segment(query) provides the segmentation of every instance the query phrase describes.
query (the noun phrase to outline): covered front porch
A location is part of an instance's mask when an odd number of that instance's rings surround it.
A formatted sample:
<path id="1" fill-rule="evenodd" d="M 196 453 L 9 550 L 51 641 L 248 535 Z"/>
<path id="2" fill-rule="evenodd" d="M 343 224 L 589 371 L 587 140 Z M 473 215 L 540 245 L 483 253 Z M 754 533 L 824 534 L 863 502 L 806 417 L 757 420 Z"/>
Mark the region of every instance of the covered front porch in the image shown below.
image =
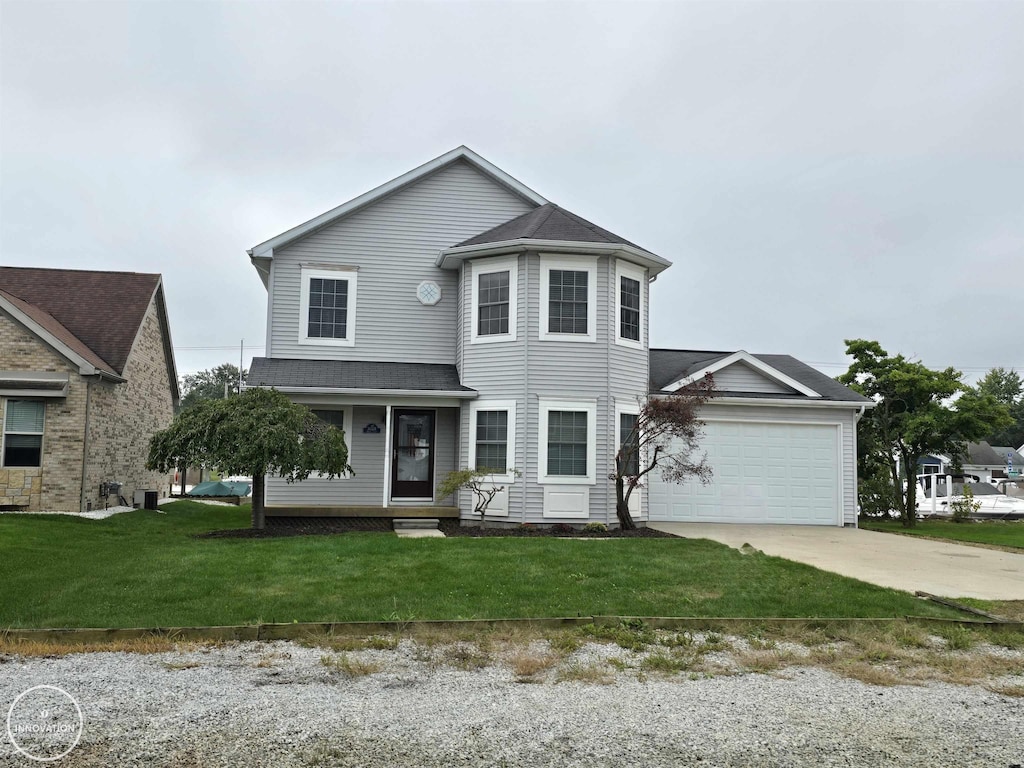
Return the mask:
<path id="1" fill-rule="evenodd" d="M 477 392 L 460 386 L 454 366 L 445 365 L 256 359 L 250 377 L 250 386 L 272 386 L 308 407 L 321 418 L 345 431 L 352 474 L 331 479 L 317 475 L 293 484 L 276 477 L 267 477 L 265 496 L 267 517 L 324 517 L 457 518 L 460 512 L 454 497 L 438 498 L 437 489 L 447 474 L 459 466 L 460 413 L 463 401 L 475 397 Z"/>

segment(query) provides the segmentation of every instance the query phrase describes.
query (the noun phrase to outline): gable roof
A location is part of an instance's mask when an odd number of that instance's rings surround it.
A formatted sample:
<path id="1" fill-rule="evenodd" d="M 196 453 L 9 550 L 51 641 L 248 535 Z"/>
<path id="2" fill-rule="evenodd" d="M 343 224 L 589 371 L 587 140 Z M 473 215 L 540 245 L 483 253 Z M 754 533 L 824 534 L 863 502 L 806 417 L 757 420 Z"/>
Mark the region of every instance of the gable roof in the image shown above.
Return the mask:
<path id="1" fill-rule="evenodd" d="M 535 205 L 544 205 L 547 200 L 502 170 L 463 145 L 456 148 L 416 168 L 351 200 L 255 246 L 247 251 L 252 259 L 272 258 L 274 250 L 332 223 L 450 164 L 461 160 L 469 163 L 500 184 L 527 201 Z"/>
<path id="2" fill-rule="evenodd" d="M 39 307 L 28 303 L 0 288 L 0 296 L 7 304 L 0 302 L 0 307 L 14 315 L 21 322 L 29 321 L 25 325 L 36 325 L 31 330 L 51 336 L 61 354 L 72 359 L 81 358 L 74 361 L 81 366 L 83 362 L 103 372 L 116 376 L 116 372 L 92 350 L 53 317 Z M 16 316 L 20 311 L 25 317 Z M 60 345 L 66 349 L 59 349 Z"/>
<path id="3" fill-rule="evenodd" d="M 1024 456 L 1020 450 L 1007 446 L 991 446 L 992 449 L 1005 465 L 1007 455 L 1009 455 L 1014 467 L 1019 470 L 1024 469 Z"/>
<path id="4" fill-rule="evenodd" d="M 874 405 L 872 401 L 813 368 L 788 355 L 771 355 L 742 353 L 768 367 L 786 379 L 816 393 L 817 397 L 798 392 L 791 395 L 729 392 L 730 396 L 758 398 L 790 399 L 808 401 L 815 400 Z M 659 349 L 654 347 L 650 351 L 650 392 L 662 392 L 668 387 L 699 372 L 714 367 L 715 363 L 728 364 L 728 358 L 737 358 L 738 352 Z"/>
<path id="5" fill-rule="evenodd" d="M 170 366 L 172 392 L 177 396 L 177 385 L 165 311 L 162 299 L 160 274 L 15 267 L 0 267 L 0 291 L 9 304 L 45 333 L 48 341 L 64 347 L 62 354 L 69 350 L 102 372 L 121 376 L 151 301 L 157 294 L 161 321 L 164 326 L 164 340 Z"/>
<path id="6" fill-rule="evenodd" d="M 1000 448 L 1001 454 L 984 440 L 976 443 L 968 443 L 966 447 L 966 456 L 962 457 L 962 463 L 969 465 L 988 466 L 1005 466 L 1006 462 L 1006 451 Z"/>
<path id="7" fill-rule="evenodd" d="M 592 223 L 552 203 L 547 203 L 537 208 L 460 243 L 456 247 L 494 243 L 523 239 L 574 242 L 585 242 L 629 245 L 640 250 L 644 250 L 639 246 Z"/>
<path id="8" fill-rule="evenodd" d="M 314 359 L 259 358 L 253 359 L 246 382 L 246 387 L 272 387 L 286 391 L 305 390 L 309 391 L 356 392 L 367 394 L 382 391 L 392 392 L 401 391 L 438 396 L 475 397 L 476 391 L 461 384 L 456 366 L 447 364 L 351 361 Z"/>

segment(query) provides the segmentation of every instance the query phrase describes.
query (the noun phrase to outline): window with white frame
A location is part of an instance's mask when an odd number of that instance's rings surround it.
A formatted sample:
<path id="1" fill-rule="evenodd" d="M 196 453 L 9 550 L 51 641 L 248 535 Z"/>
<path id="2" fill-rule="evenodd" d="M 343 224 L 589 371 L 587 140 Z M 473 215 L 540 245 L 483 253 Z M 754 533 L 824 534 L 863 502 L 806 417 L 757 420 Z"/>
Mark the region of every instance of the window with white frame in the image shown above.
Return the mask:
<path id="1" fill-rule="evenodd" d="M 506 482 L 513 482 L 512 470 L 515 459 L 515 401 L 477 401 L 471 404 L 470 432 L 470 465 L 475 468 L 492 470 L 492 475 L 495 480 Z"/>
<path id="2" fill-rule="evenodd" d="M 517 317 L 517 260 L 513 258 L 479 260 L 471 264 L 472 298 L 471 343 L 484 343 L 515 340 Z"/>
<path id="3" fill-rule="evenodd" d="M 3 443 L 3 467 L 41 467 L 42 443 L 44 424 L 45 404 L 40 401 L 9 399 L 5 405 Z"/>
<path id="4" fill-rule="evenodd" d="M 348 463 L 352 465 L 353 455 L 353 430 L 354 422 L 351 406 L 338 406 L 336 407 L 310 407 L 311 412 L 322 422 L 334 427 L 343 432 L 348 454 Z M 326 474 L 315 472 L 310 475 L 315 478 L 327 478 Z M 347 474 L 340 477 L 347 477 Z"/>
<path id="5" fill-rule="evenodd" d="M 618 447 L 626 461 L 623 476 L 637 476 L 640 470 L 639 441 L 638 423 L 639 417 L 638 413 L 619 411 L 618 416 Z"/>
<path id="6" fill-rule="evenodd" d="M 541 323 L 540 338 L 547 340 L 594 341 L 596 324 L 596 259 L 587 257 L 569 257 L 541 256 Z"/>
<path id="7" fill-rule="evenodd" d="M 568 401 L 540 400 L 539 457 L 539 481 L 543 483 L 592 484 L 595 476 L 596 422 L 596 403 L 583 401 Z"/>
<path id="8" fill-rule="evenodd" d="M 645 278 L 644 269 L 620 260 L 616 264 L 615 274 L 617 322 L 616 343 L 622 345 L 643 348 L 643 298 L 643 289 Z"/>
<path id="9" fill-rule="evenodd" d="M 301 288 L 299 330 L 299 343 L 314 344 L 350 346 L 354 345 L 357 273 L 353 270 L 312 269 L 303 267 L 301 271 Z"/>

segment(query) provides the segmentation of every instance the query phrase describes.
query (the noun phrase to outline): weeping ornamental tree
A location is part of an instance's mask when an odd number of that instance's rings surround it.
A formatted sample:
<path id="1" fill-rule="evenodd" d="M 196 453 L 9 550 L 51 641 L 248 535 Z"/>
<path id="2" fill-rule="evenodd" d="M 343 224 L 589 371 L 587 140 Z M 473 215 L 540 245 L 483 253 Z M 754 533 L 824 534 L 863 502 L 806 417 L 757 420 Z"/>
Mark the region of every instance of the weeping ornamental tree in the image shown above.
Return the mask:
<path id="1" fill-rule="evenodd" d="M 215 467 L 224 474 L 253 477 L 252 528 L 262 529 L 265 523 L 264 500 L 265 478 L 267 474 L 281 475 L 289 482 L 306 479 L 315 471 L 333 478 L 351 471 L 343 432 L 317 418 L 306 406 L 294 403 L 275 389 L 253 388 L 229 399 L 205 400 L 178 414 L 168 428 L 155 434 L 151 440 L 147 468 L 165 473 L 182 465 Z"/>
<path id="2" fill-rule="evenodd" d="M 703 454 L 695 461 L 704 424 L 699 418 L 699 410 L 715 393 L 713 377 L 709 374 L 671 394 L 651 396 L 642 399 L 632 428 L 623 432 L 620 447 L 614 458 L 614 472 L 610 477 L 615 481 L 617 518 L 622 529 L 630 530 L 636 527 L 629 510 L 629 501 L 633 492 L 644 484 L 646 476 L 657 468 L 666 482 L 680 483 L 693 476 L 706 485 L 713 473 Z"/>
<path id="3" fill-rule="evenodd" d="M 847 354 L 855 360 L 847 372 L 838 378 L 840 382 L 875 401 L 877 405 L 865 414 L 858 424 L 858 442 L 873 453 L 867 462 L 861 456 L 859 478 L 862 484 L 877 480 L 879 465 L 886 467 L 892 496 L 904 527 L 913 527 L 916 522 L 916 469 L 921 458 L 932 453 L 959 454 L 967 442 L 976 441 L 1011 422 L 1007 408 L 991 396 L 971 390 L 962 382 L 961 373 L 953 368 L 937 371 L 899 355 L 890 356 L 876 341 L 846 340 Z M 865 470 L 872 468 L 875 474 L 865 477 Z"/>

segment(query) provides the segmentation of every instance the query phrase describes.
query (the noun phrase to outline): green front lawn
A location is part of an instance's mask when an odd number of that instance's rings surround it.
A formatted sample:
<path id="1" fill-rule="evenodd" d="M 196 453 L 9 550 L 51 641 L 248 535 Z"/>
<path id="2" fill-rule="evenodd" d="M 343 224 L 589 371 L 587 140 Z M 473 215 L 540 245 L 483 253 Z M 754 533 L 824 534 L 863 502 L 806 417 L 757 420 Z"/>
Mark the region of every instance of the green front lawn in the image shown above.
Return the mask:
<path id="1" fill-rule="evenodd" d="M 899 521 L 883 521 L 869 520 L 860 522 L 861 527 L 866 529 L 930 537 L 1024 549 L 1024 521 L 999 521 L 995 520 L 961 523 L 938 520 L 918 520 L 914 528 L 904 528 Z"/>
<path id="2" fill-rule="evenodd" d="M 98 522 L 63 516 L 0 515 L 0 627 L 92 627 L 221 625 L 266 622 L 540 617 L 591 615 L 746 617 L 885 617 L 909 614 L 951 616 L 953 612 L 894 590 L 884 589 L 778 558 L 736 551 L 706 540 L 664 539 L 571 540 L 511 538 L 398 539 L 392 535 L 371 533 L 267 539 L 194 539 L 190 534 L 248 525 L 249 507 L 218 507 L 184 501 L 163 507 L 165 515 L 139 509 Z"/>

